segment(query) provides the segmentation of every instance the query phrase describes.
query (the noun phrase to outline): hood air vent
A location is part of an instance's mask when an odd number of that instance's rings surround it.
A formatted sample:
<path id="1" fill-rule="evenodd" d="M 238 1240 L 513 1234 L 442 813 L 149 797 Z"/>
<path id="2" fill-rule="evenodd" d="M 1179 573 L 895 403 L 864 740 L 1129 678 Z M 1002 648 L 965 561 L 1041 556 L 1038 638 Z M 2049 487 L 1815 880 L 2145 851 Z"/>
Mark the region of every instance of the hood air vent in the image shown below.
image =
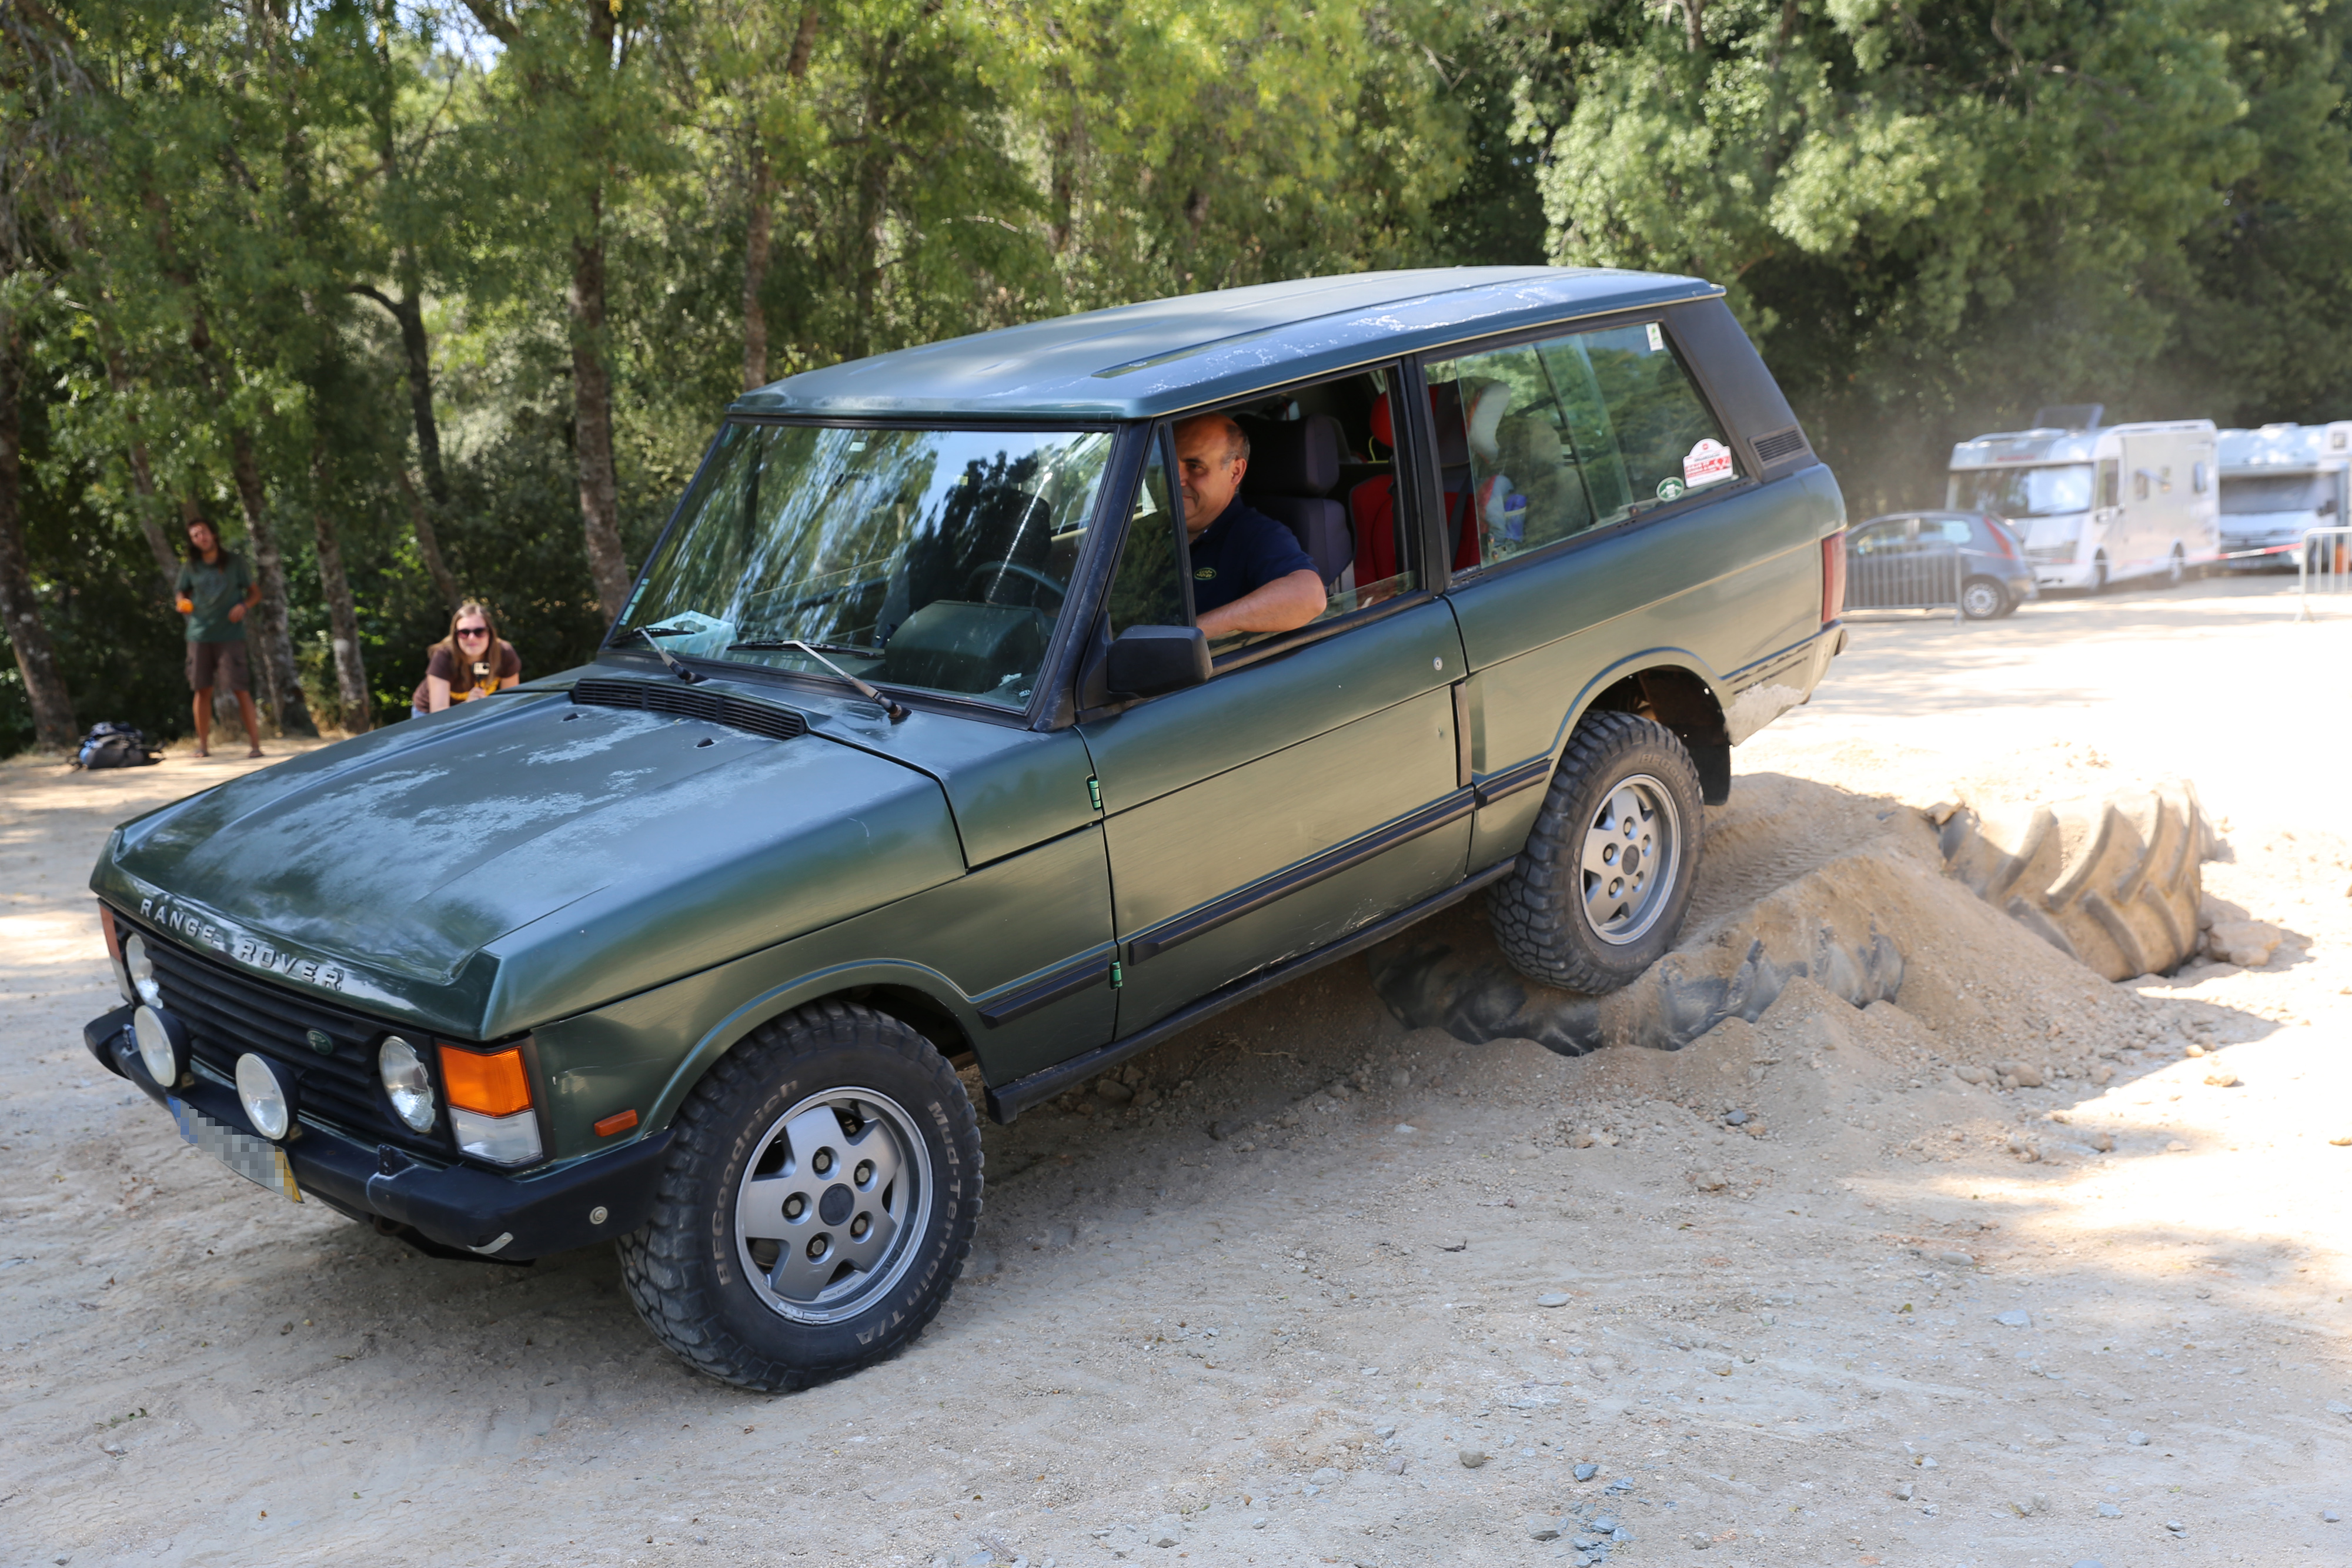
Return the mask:
<path id="1" fill-rule="evenodd" d="M 718 724 L 779 740 L 794 738 L 806 733 L 808 726 L 802 715 L 791 709 L 679 684 L 604 679 L 583 679 L 571 688 L 572 704 L 633 709 Z"/>

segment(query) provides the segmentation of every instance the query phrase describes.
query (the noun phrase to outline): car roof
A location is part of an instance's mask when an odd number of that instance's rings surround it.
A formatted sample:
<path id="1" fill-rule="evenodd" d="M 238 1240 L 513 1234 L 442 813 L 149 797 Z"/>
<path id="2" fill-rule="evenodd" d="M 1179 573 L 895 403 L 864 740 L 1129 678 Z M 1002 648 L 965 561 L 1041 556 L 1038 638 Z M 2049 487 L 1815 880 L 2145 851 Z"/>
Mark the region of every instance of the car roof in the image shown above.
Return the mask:
<path id="1" fill-rule="evenodd" d="M 872 416 L 1125 419 L 1150 418 L 1242 397 L 1250 392 L 1478 336 L 1594 314 L 1715 297 L 1723 290 L 1698 278 L 1609 269 L 1489 267 L 1390 271 L 1297 280 L 1181 296 L 1049 319 L 903 350 L 797 374 L 740 396 L 736 412 L 847 417 Z"/>

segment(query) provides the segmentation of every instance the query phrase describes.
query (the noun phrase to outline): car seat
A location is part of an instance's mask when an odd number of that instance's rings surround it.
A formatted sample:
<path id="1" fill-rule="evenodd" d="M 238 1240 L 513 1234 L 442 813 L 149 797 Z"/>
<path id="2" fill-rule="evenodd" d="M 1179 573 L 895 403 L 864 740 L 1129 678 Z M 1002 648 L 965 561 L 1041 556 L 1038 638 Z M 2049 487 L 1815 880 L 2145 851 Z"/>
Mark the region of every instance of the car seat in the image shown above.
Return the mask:
<path id="1" fill-rule="evenodd" d="M 1338 481 L 1344 436 L 1339 420 L 1323 413 L 1291 421 L 1239 420 L 1250 442 L 1251 454 L 1240 489 L 1252 507 L 1285 524 L 1307 553 L 1327 588 L 1340 580 L 1356 555 L 1345 507 L 1328 496 Z"/>
<path id="2" fill-rule="evenodd" d="M 1466 526 L 1473 486 L 1469 431 L 1463 415 L 1458 384 L 1446 382 L 1428 388 L 1437 438 L 1437 452 L 1451 555 L 1455 571 L 1470 570 L 1480 563 L 1477 529 Z M 1348 508 L 1356 543 L 1356 582 L 1366 586 L 1396 576 L 1402 569 L 1395 522 L 1394 474 L 1365 479 L 1349 493 Z M 1371 432 L 1374 441 L 1394 452 L 1397 443 L 1389 393 L 1383 393 L 1372 407 Z"/>

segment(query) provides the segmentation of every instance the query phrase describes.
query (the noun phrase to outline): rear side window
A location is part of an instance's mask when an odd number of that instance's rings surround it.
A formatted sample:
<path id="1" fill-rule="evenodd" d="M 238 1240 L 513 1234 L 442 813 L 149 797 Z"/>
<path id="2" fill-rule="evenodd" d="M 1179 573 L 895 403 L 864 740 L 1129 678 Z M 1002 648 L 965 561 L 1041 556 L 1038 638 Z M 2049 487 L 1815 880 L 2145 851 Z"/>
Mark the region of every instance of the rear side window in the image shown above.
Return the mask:
<path id="1" fill-rule="evenodd" d="M 1454 566 L 1489 565 L 1597 528 L 1604 528 L 1739 476 L 1737 461 L 1717 422 L 1656 322 L 1580 332 L 1427 364 L 1450 530 L 1460 546 Z"/>

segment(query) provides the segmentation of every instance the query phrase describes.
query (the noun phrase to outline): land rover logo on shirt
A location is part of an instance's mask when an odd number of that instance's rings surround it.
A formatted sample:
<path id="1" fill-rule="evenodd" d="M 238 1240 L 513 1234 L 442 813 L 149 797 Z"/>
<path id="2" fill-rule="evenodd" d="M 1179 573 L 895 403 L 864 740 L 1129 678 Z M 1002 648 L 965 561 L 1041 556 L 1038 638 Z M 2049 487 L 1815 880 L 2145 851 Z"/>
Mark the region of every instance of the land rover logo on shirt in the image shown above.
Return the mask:
<path id="1" fill-rule="evenodd" d="M 1193 574 L 1196 580 L 1208 581 L 1215 580 L 1218 574 L 1217 569 L 1213 567 L 1202 567 L 1196 570 Z"/>
<path id="2" fill-rule="evenodd" d="M 305 1039 L 312 1050 L 321 1055 L 333 1055 L 336 1042 L 323 1031 L 314 1029 L 306 1030 Z"/>

